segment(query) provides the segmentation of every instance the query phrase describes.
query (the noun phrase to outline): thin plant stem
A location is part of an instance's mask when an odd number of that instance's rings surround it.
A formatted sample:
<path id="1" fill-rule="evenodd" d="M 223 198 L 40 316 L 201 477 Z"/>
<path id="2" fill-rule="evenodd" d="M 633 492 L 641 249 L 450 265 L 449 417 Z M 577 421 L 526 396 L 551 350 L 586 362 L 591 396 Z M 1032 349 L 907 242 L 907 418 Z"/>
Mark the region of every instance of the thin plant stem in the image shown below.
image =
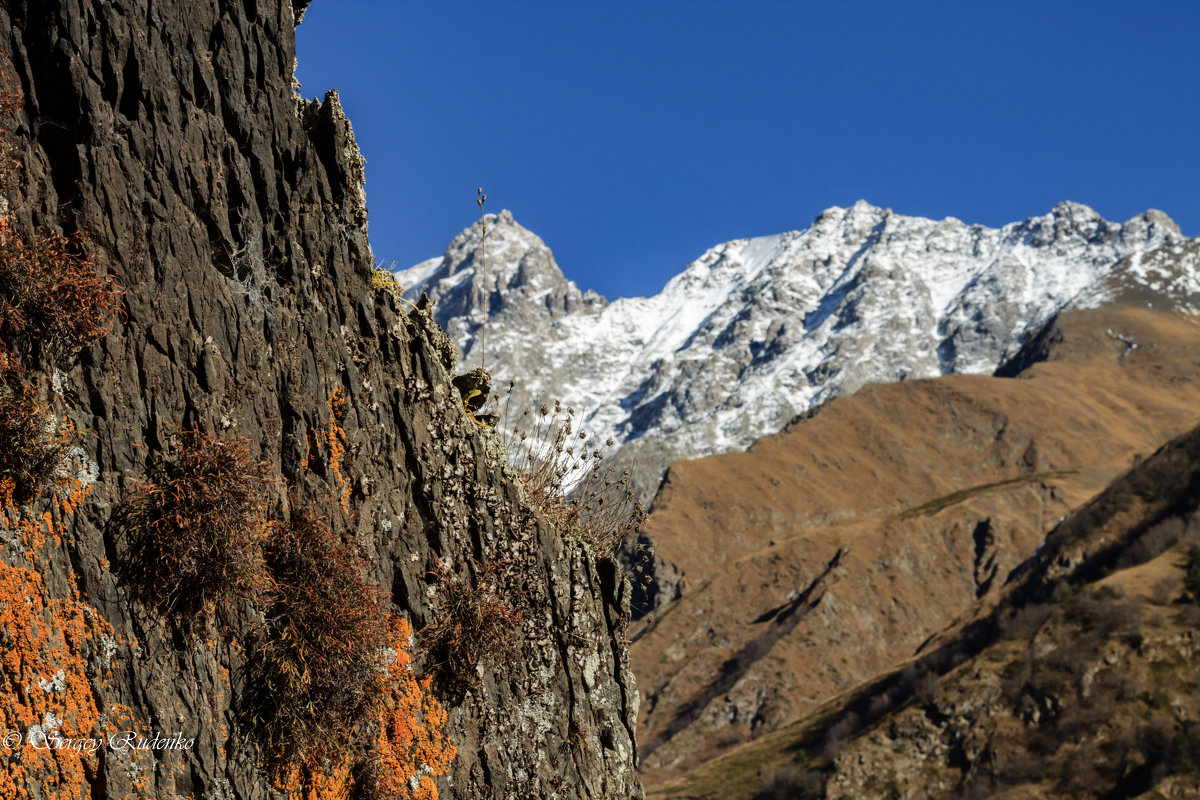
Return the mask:
<path id="1" fill-rule="evenodd" d="M 482 224 L 480 267 L 482 278 L 484 297 L 483 307 L 484 311 L 483 322 L 481 328 L 481 368 L 486 368 L 486 324 L 489 313 L 489 293 L 487 285 L 486 266 L 486 243 L 487 227 L 486 218 L 483 207 L 487 197 L 482 188 L 477 187 L 477 204 L 480 209 Z"/>

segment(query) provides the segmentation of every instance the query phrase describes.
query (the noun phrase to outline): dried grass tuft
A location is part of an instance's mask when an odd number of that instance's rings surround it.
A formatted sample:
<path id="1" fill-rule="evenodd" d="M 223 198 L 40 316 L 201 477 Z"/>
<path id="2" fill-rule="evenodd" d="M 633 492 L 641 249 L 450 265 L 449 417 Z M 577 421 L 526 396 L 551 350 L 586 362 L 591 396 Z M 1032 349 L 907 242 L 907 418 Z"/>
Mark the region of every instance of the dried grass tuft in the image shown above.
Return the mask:
<path id="1" fill-rule="evenodd" d="M 647 514 L 632 489 L 629 470 L 618 471 L 603 461 L 615 442 L 610 437 L 600 444 L 591 433 L 578 428 L 574 410 L 555 401 L 552 408 L 542 403 L 534 410 L 525 410 L 511 425 L 505 424 L 510 443 L 510 464 L 520 475 L 531 504 L 545 515 L 562 535 L 576 538 L 586 543 L 600 556 L 612 555 L 623 542 L 640 528 Z M 515 384 L 510 380 L 510 394 Z"/>

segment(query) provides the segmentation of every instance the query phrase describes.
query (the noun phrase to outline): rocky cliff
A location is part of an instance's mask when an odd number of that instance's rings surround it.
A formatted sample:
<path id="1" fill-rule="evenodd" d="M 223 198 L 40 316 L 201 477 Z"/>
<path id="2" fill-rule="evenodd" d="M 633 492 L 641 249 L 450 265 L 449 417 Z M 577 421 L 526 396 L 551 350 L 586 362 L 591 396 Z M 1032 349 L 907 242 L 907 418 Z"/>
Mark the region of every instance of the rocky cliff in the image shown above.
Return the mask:
<path id="1" fill-rule="evenodd" d="M 390 293 L 373 288 L 361 157 L 335 92 L 310 102 L 293 94 L 294 30 L 306 1 L 6 0 L 0 9 L 0 44 L 12 169 L 5 220 L 20 241 L 86 232 L 81 252 L 123 292 L 108 336 L 59 358 L 25 342 L 31 327 L 9 342 L 29 386 L 46 387 L 46 419 L 67 419 L 77 433 L 51 485 L 22 503 L 9 492 L 0 554 L 3 745 L 4 796 L 259 798 L 364 789 L 384 754 L 330 740 L 290 784 L 263 762 L 262 736 L 246 706 L 257 693 L 249 652 L 291 598 L 264 604 L 247 595 L 223 611 L 203 602 L 189 618 L 180 611 L 188 581 L 141 585 L 130 575 L 146 574 L 117 518 L 166 493 L 192 439 L 244 447 L 267 514 L 280 526 L 318 518 L 365 558 L 367 587 L 380 587 L 386 608 L 417 631 L 410 645 L 416 674 L 437 674 L 422 714 L 403 719 L 404 697 L 386 701 L 397 723 L 390 742 L 416 743 L 446 709 L 445 734 L 456 756 L 444 770 L 413 755 L 390 789 L 395 797 L 639 797 L 633 729 L 638 701 L 622 640 L 630 592 L 617 569 L 563 538 L 527 506 L 499 451 L 467 416 L 452 386 L 455 350 L 425 314 L 401 308 Z M 447 674 L 433 654 L 422 656 L 422 630 L 442 630 L 461 597 L 484 597 L 504 613 L 503 640 L 471 654 L 468 674 Z M 166 749 L 34 747 L 39 740 L 80 741 L 122 730 L 192 741 Z M 349 731 L 371 741 L 382 732 L 364 718 Z M 285 561 L 269 539 L 251 541 L 279 565 Z"/>

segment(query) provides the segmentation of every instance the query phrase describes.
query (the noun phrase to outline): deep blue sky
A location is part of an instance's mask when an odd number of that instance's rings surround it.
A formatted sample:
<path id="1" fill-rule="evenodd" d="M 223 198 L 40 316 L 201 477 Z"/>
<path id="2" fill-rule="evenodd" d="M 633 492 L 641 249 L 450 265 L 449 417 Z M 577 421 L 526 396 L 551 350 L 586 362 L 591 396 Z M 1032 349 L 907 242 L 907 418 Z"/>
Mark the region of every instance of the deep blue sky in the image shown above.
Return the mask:
<path id="1" fill-rule="evenodd" d="M 725 240 L 803 228 L 824 208 L 864 199 L 900 213 L 997 225 L 1045 212 L 1062 199 L 1085 203 L 1118 222 L 1154 206 L 1173 216 L 1187 235 L 1200 235 L 1200 2 L 947 1 L 596 0 L 416 1 L 400 0 L 314 0 L 298 33 L 299 77 L 309 98 L 338 87 L 367 162 L 370 235 L 376 258 L 406 266 L 441 253 L 450 239 L 477 216 L 475 188 L 486 188 L 489 212 L 506 208 L 550 245 L 568 278 L 611 297 L 651 293 L 709 247 Z"/>

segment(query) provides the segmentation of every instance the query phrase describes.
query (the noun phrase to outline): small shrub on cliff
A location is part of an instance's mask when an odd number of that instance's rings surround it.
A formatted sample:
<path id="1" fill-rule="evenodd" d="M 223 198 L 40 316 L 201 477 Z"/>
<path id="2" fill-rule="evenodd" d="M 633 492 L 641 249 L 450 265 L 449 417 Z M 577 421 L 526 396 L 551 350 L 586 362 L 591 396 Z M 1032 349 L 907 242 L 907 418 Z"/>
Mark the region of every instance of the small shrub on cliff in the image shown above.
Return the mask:
<path id="1" fill-rule="evenodd" d="M 0 215 L 0 481 L 19 503 L 35 495 L 53 476 L 73 442 L 69 428 L 62 424 L 46 399 L 50 394 L 45 379 L 28 378 L 19 352 L 36 358 L 43 353 L 57 360 L 69 356 L 108 333 L 122 293 L 112 279 L 96 274 L 94 260 L 82 255 L 82 237 L 67 238 L 49 231 L 29 241 L 15 230 L 7 216 Z M 0 183 L 5 183 L 10 168 L 4 138 L 0 136 Z M 0 107 L 5 105 L 5 94 L 0 91 Z"/>
<path id="2" fill-rule="evenodd" d="M 93 260 L 80 254 L 82 240 L 46 232 L 31 243 L 13 229 L 8 218 L 0 215 L 0 479 L 6 482 L 19 502 L 32 496 L 53 476 L 71 444 L 71 437 L 45 400 L 50 391 L 39 380 L 27 378 L 17 350 L 35 358 L 44 354 L 56 360 L 70 356 L 108 333 L 122 292 L 110 278 L 96 274 Z"/>
<path id="3" fill-rule="evenodd" d="M 267 560 L 276 589 L 263 633 L 250 645 L 245 708 L 247 720 L 266 742 L 270 761 L 305 761 L 329 747 L 331 742 L 350 742 L 356 727 L 379 707 L 387 687 L 384 657 L 389 645 L 387 614 L 380 590 L 365 579 L 367 563 L 356 547 L 331 528 L 326 520 L 301 509 L 294 512 L 289 520 L 272 524 L 267 547 Z"/>
<path id="4" fill-rule="evenodd" d="M 334 732 L 347 727 L 346 723 L 328 732 L 306 759 L 274 764 L 275 787 L 286 792 L 290 798 L 370 798 L 374 800 L 437 800 L 439 793 L 433 778 L 445 774 L 458 752 L 446 734 L 447 712 L 431 691 L 431 678 L 417 678 L 408 649 L 411 644 L 411 628 L 405 619 L 392 615 L 387 619 L 388 648 L 371 663 L 376 664 L 382 691 L 369 719 L 360 720 L 352 738 L 339 738 Z"/>
<path id="5" fill-rule="evenodd" d="M 267 464 L 251 460 L 249 439 L 223 439 L 196 431 L 182 431 L 172 459 L 152 465 L 145 483 L 122 505 L 114 519 L 119 537 L 128 543 L 120 571 L 136 592 L 163 611 L 176 611 L 186 616 L 196 615 L 211 604 L 218 610 L 230 611 L 241 601 L 262 601 L 272 584 L 262 555 L 262 541 L 266 526 L 266 509 L 271 483 Z"/>
<path id="6" fill-rule="evenodd" d="M 94 259 L 82 255 L 84 238 L 80 235 L 68 238 L 47 230 L 29 242 L 14 229 L 7 218 L 0 216 L 0 337 L 10 344 L 23 339 L 33 351 L 58 359 L 71 355 L 110 332 L 114 314 L 118 312 L 122 291 L 112 278 L 97 273 Z"/>
<path id="7" fill-rule="evenodd" d="M 494 665 L 508 654 L 513 630 L 521 618 L 520 612 L 501 593 L 500 581 L 504 568 L 500 562 L 493 561 L 484 566 L 476 565 L 474 583 L 468 573 L 460 576 L 453 571 L 448 560 L 438 563 L 437 569 L 428 575 L 433 580 L 428 593 L 435 606 L 436 621 L 422 629 L 418 635 L 419 641 L 429 656 L 432 669 L 443 688 L 449 691 L 478 683 L 478 666 Z"/>
<path id="8" fill-rule="evenodd" d="M 0 368 L 0 481 L 18 502 L 23 502 L 34 495 L 52 479 L 72 443 L 71 428 L 58 420 L 49 404 L 35 386 L 21 381 L 18 370 Z M 4 352 L 0 352 L 0 359 L 4 359 Z"/>
<path id="9" fill-rule="evenodd" d="M 0 113 L 4 126 L 0 131 L 0 248 L 0 484 L 5 494 L 21 503 L 35 495 L 55 473 L 73 442 L 70 427 L 60 422 L 46 399 L 51 394 L 43 379 L 26 379 L 23 356 L 63 358 L 96 341 L 110 330 L 113 314 L 118 311 L 122 289 L 109 277 L 97 274 L 95 260 L 84 254 L 85 236 L 65 237 L 49 230 L 31 238 L 21 235 L 6 212 L 10 202 L 19 202 L 13 190 L 21 167 L 7 118 L 24 108 L 24 96 L 19 87 L 9 88 L 9 54 L 0 52 Z"/>

